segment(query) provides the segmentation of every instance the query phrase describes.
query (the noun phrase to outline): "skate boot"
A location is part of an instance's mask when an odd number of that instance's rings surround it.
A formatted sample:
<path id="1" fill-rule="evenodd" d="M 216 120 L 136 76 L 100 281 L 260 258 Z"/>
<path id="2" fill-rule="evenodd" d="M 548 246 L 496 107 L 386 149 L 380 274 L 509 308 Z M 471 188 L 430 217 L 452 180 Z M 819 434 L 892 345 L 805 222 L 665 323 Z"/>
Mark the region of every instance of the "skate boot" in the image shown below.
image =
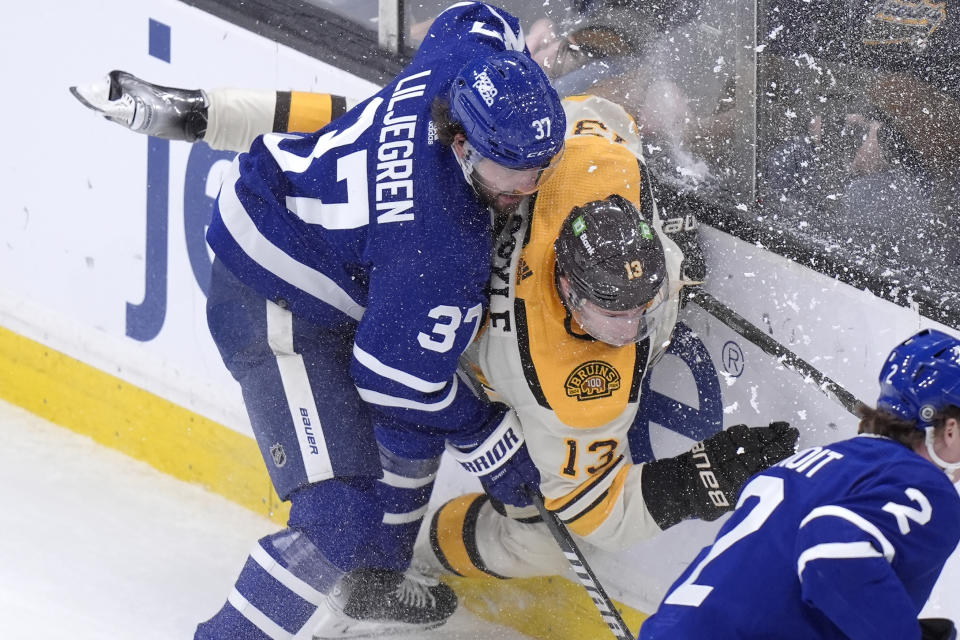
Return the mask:
<path id="1" fill-rule="evenodd" d="M 203 137 L 207 127 L 208 100 L 203 91 L 158 86 L 123 71 L 114 70 L 102 81 L 88 85 L 70 87 L 70 91 L 81 103 L 110 120 L 137 132 L 160 138 L 193 142 Z"/>
<path id="2" fill-rule="evenodd" d="M 373 637 L 405 633 L 413 633 L 441 626 L 457 608 L 457 597 L 451 588 L 435 579 L 427 577 L 413 571 L 401 572 L 371 569 L 362 569 L 353 572 L 345 578 L 340 597 L 333 605 L 340 615 L 330 616 L 314 633 L 314 640 Z"/>

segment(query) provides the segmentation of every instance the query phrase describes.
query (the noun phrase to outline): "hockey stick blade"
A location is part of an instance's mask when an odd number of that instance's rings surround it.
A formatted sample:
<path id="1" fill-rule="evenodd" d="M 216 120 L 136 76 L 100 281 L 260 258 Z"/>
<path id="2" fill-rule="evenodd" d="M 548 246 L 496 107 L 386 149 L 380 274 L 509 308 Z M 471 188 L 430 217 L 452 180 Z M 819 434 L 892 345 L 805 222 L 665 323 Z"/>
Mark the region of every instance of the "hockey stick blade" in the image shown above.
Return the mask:
<path id="1" fill-rule="evenodd" d="M 690 299 L 702 308 L 769 355 L 778 359 L 784 366 L 813 381 L 821 392 L 844 407 L 848 412 L 858 417 L 856 410 L 861 401 L 850 392 L 757 327 L 705 291 L 698 288 L 692 290 Z"/>
<path id="2" fill-rule="evenodd" d="M 600 613 L 601 617 L 616 638 L 620 640 L 634 640 L 632 633 L 613 602 L 608 596 L 571 535 L 557 515 L 546 508 L 541 493 L 537 489 L 525 485 L 525 490 L 540 514 L 571 567 Z"/>

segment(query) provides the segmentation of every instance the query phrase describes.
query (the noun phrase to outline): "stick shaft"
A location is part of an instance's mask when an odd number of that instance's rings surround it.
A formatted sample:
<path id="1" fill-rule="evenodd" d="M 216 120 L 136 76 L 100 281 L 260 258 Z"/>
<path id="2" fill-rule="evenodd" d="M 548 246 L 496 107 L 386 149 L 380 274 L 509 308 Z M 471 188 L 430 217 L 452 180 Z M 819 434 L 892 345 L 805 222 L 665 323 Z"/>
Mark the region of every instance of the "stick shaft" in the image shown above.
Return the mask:
<path id="1" fill-rule="evenodd" d="M 634 637 L 613 602 L 608 596 L 571 535 L 557 515 L 546 508 L 542 496 L 538 490 L 527 487 L 527 492 L 567 560 L 599 611 L 603 620 L 616 638 L 623 640 L 634 640 Z"/>
<path id="2" fill-rule="evenodd" d="M 695 303 L 766 353 L 778 359 L 783 365 L 812 380 L 820 391 L 828 397 L 842 405 L 847 411 L 856 416 L 856 408 L 861 402 L 853 394 L 757 327 L 705 291 L 698 289 L 693 289 L 691 298 Z"/>

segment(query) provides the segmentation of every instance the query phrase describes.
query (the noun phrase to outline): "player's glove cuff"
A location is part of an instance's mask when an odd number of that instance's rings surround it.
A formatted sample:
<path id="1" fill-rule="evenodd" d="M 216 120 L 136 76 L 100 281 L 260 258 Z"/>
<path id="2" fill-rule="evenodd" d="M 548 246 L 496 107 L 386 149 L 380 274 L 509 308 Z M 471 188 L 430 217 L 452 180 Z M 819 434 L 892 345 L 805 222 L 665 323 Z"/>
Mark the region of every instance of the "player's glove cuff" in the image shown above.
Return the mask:
<path id="1" fill-rule="evenodd" d="M 492 426 L 484 428 L 472 442 L 447 441 L 447 451 L 467 472 L 480 478 L 482 484 L 489 495 L 503 503 L 520 507 L 532 504 L 523 486 L 539 487 L 539 472 L 529 456 L 518 419 L 512 410 L 507 410 L 498 421 L 493 421 Z"/>
<path id="2" fill-rule="evenodd" d="M 456 444 L 448 441 L 446 447 L 448 452 L 467 472 L 479 477 L 491 474 L 507 463 L 510 458 L 524 443 L 523 435 L 515 415 L 512 411 L 508 411 L 496 427 L 480 443 L 470 444 Z"/>

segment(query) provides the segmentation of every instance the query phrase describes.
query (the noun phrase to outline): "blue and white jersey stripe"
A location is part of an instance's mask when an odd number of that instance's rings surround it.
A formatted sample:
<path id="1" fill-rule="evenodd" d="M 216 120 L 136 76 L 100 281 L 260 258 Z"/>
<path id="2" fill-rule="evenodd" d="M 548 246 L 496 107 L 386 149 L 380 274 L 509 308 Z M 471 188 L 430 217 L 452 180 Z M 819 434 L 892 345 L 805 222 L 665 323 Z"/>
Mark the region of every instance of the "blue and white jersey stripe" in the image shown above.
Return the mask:
<path id="1" fill-rule="evenodd" d="M 655 614 L 644 623 L 639 639 L 708 638 L 716 640 L 781 638 L 786 640 L 863 638 L 896 640 L 921 637 L 917 619 L 945 563 L 960 539 L 960 496 L 942 471 L 909 448 L 890 439 L 864 436 L 802 451 L 753 477 L 743 489 L 736 510 L 722 527 L 713 545 L 704 549 L 671 588 Z"/>
<path id="2" fill-rule="evenodd" d="M 235 161 L 224 183 L 207 238 L 218 258 L 239 280 L 282 308 L 321 327 L 357 326 L 351 374 L 362 398 L 380 411 L 408 422 L 452 431 L 484 421 L 492 410 L 456 379 L 457 360 L 476 333 L 485 314 L 491 243 L 488 213 L 467 184 L 451 150 L 439 143 L 431 130 L 431 106 L 437 98 L 445 98 L 456 72 L 472 58 L 523 46 L 522 29 L 513 17 L 478 2 L 452 6 L 434 22 L 417 56 L 394 81 L 320 131 L 308 134 L 272 134 L 260 137 Z"/>

